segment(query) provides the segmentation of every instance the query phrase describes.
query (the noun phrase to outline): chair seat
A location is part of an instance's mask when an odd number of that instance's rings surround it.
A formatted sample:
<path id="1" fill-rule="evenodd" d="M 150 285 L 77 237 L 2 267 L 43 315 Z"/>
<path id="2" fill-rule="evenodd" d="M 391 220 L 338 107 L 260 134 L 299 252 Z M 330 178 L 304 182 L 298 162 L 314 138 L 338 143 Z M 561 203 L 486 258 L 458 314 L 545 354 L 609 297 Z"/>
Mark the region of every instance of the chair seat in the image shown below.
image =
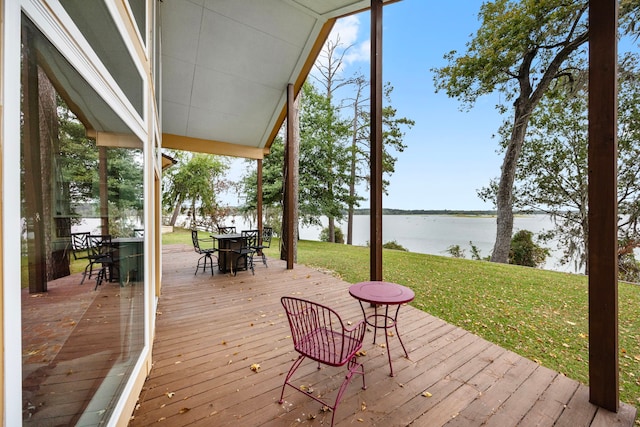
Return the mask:
<path id="1" fill-rule="evenodd" d="M 327 328 L 318 328 L 308 334 L 299 341 L 295 347 L 296 351 L 316 361 L 333 366 L 342 366 L 348 362 L 362 347 L 362 342 L 358 340 Z"/>

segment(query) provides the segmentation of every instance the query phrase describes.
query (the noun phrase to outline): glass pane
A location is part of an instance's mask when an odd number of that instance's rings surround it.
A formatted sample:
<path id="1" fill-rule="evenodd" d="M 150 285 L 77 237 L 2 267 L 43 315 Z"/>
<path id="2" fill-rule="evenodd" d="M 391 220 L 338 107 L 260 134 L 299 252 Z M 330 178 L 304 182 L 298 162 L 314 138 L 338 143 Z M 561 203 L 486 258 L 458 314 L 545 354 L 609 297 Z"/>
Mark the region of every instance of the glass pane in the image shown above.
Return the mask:
<path id="1" fill-rule="evenodd" d="M 140 235 L 143 215 L 143 157 L 141 149 L 117 148 L 117 138 L 111 138 L 109 147 L 96 145 L 96 140 L 86 137 L 87 131 L 83 122 L 94 118 L 103 125 L 101 132 L 109 132 L 109 122 L 120 131 L 123 124 L 114 119 L 112 110 L 104 117 L 95 117 L 95 111 L 102 111 L 105 105 L 96 94 L 90 98 L 83 92 L 89 85 L 79 83 L 71 64 L 61 65 L 64 60 L 28 20 L 23 19 L 21 178 L 22 244 L 22 281 L 23 424 L 27 426 L 62 425 L 105 425 L 144 347 L 144 237 Z M 74 82 L 74 90 L 63 90 L 68 82 Z"/>
<path id="2" fill-rule="evenodd" d="M 89 43 L 109 72 L 116 81 L 140 116 L 143 117 L 143 99 L 144 93 L 143 80 L 132 58 L 104 1 L 70 0 L 61 0 L 61 4 Z"/>

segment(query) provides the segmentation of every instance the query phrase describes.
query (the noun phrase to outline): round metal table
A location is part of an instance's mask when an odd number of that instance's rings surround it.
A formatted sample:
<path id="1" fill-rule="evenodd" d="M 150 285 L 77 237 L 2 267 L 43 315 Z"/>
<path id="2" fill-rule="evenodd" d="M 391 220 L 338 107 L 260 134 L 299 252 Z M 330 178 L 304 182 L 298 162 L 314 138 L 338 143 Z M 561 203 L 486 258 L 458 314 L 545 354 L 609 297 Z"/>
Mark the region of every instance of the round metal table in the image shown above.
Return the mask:
<path id="1" fill-rule="evenodd" d="M 394 329 L 407 358 L 408 353 L 398 331 L 397 324 L 399 310 L 401 305 L 412 301 L 416 294 L 409 288 L 395 283 L 380 281 L 368 281 L 355 284 L 349 287 L 349 294 L 359 301 L 363 314 L 366 323 L 374 328 L 374 343 L 375 345 L 377 332 L 378 328 L 383 329 L 385 333 L 386 346 L 390 368 L 390 376 L 394 376 L 391 359 L 387 329 L 394 328 Z M 367 315 L 364 307 L 363 302 L 368 302 L 374 306 L 374 313 Z M 389 306 L 396 305 L 395 315 L 389 315 Z M 378 312 L 378 306 L 384 306 L 384 314 Z"/>

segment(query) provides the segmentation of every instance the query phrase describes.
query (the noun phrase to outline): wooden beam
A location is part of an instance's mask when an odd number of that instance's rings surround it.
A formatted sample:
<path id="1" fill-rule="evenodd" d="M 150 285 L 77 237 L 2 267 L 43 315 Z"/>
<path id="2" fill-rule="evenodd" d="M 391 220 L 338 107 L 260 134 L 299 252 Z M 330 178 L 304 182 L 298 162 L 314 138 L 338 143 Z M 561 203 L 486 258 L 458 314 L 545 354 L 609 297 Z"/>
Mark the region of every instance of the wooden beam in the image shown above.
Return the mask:
<path id="1" fill-rule="evenodd" d="M 87 132 L 87 136 L 96 138 L 96 145 L 98 146 L 122 148 L 143 149 L 143 142 L 136 135 L 130 134 L 121 134 L 105 132 L 95 132 Z"/>
<path id="2" fill-rule="evenodd" d="M 588 192 L 589 212 L 588 216 L 589 226 L 588 252 L 589 274 L 589 370 L 590 402 L 616 413 L 619 407 L 618 366 L 618 310 L 617 217 L 617 15 L 618 5 L 616 0 L 589 0 L 589 126 L 588 135 L 589 139 L 588 158 L 589 188 Z"/>
<path id="3" fill-rule="evenodd" d="M 220 155 L 252 159 L 263 159 L 265 155 L 269 153 L 268 148 L 260 148 L 203 139 L 187 137 L 173 134 L 163 133 L 162 138 L 162 147 L 164 148 Z"/>
<path id="4" fill-rule="evenodd" d="M 382 154 L 383 150 L 382 131 L 382 110 L 383 94 L 382 71 L 382 14 L 383 4 L 382 0 L 371 0 L 371 68 L 370 123 L 370 157 L 371 167 L 370 201 L 370 280 L 382 280 L 382 174 Z"/>
<path id="5" fill-rule="evenodd" d="M 285 238 L 284 247 L 287 269 L 293 269 L 294 263 L 294 237 L 295 233 L 294 214 L 294 172 L 293 174 L 295 156 L 293 155 L 294 135 L 294 122 L 293 117 L 295 113 L 294 104 L 295 100 L 294 85 L 290 83 L 287 88 L 287 116 L 285 162 L 285 174 L 284 179 L 285 183 L 284 196 L 284 217 L 283 232 Z"/>
<path id="6" fill-rule="evenodd" d="M 256 193 L 257 195 L 256 213 L 257 217 L 257 227 L 260 233 L 259 236 L 259 244 L 263 243 L 262 242 L 263 222 L 263 160 L 261 159 L 256 160 L 257 166 L 257 183 L 256 181 L 257 189 Z"/>

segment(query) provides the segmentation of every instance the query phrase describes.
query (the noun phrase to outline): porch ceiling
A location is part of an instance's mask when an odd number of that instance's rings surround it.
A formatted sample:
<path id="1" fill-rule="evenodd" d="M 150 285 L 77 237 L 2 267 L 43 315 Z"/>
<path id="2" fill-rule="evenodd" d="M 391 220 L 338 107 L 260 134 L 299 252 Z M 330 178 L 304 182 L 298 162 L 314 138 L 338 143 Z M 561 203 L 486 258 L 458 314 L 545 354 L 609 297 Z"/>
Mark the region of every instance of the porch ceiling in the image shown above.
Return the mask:
<path id="1" fill-rule="evenodd" d="M 297 91 L 306 77 L 324 41 L 337 18 L 369 8 L 371 0 L 165 0 L 162 4 L 162 106 L 163 146 L 244 157 L 261 158 L 263 153 L 270 145 L 285 116 L 286 91 L 288 83 L 294 83 Z"/>

